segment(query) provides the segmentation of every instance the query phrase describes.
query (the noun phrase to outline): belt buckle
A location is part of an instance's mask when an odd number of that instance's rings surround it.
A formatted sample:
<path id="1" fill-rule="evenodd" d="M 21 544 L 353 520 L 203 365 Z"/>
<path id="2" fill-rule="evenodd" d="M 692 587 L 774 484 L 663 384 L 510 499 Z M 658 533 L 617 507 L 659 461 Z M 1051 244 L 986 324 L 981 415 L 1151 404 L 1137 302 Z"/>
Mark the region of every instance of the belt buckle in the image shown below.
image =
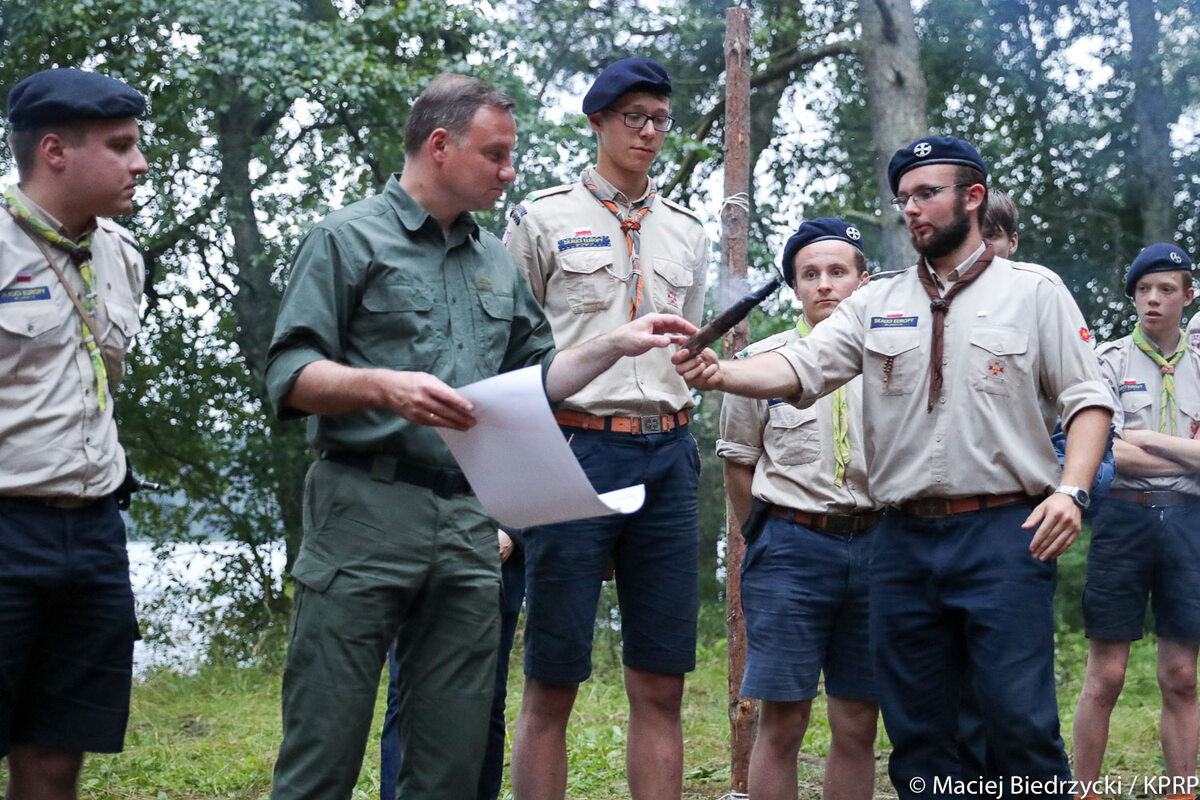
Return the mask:
<path id="1" fill-rule="evenodd" d="M 826 532 L 841 535 L 846 535 L 854 533 L 855 521 L 854 517 L 840 516 L 826 516 L 823 528 Z"/>
<path id="2" fill-rule="evenodd" d="M 1156 491 L 1146 491 L 1147 504 L 1151 507 L 1165 507 L 1174 505 L 1175 494 L 1171 491 L 1160 490 Z"/>
<path id="3" fill-rule="evenodd" d="M 949 516 L 949 505 L 947 500 L 943 498 L 926 497 L 915 500 L 917 516 L 928 518 L 941 518 Z"/>
<path id="4" fill-rule="evenodd" d="M 640 433 L 645 434 L 659 433 L 663 432 L 663 417 L 660 415 L 637 418 L 639 422 L 639 429 Z"/>

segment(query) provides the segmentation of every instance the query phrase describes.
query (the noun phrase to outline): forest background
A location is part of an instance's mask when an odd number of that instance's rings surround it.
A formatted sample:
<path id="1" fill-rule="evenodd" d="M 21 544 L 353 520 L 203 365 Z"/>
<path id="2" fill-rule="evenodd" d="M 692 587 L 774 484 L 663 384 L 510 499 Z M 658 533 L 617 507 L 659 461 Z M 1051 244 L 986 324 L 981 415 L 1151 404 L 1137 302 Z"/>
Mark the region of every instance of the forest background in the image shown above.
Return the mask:
<path id="1" fill-rule="evenodd" d="M 67 65 L 105 71 L 141 89 L 151 101 L 142 129 L 150 170 L 126 223 L 143 243 L 147 272 L 143 326 L 118 404 L 122 437 L 140 473 L 171 486 L 166 500 L 136 502 L 131 516 L 136 535 L 153 541 L 164 563 L 181 542 L 220 543 L 202 580 L 172 585 L 141 610 L 146 638 L 167 640 L 172 632 L 155 622 L 174 605 L 201 601 L 193 625 L 203 632 L 205 662 L 225 669 L 278 668 L 290 609 L 289 582 L 271 565 L 281 549 L 289 566 L 299 544 L 301 485 L 311 459 L 302 423 L 281 423 L 269 413 L 262 374 L 276 310 L 298 240 L 321 215 L 378 190 L 403 161 L 402 128 L 410 101 L 441 71 L 469 72 L 494 82 L 517 98 L 518 180 L 494 212 L 479 214 L 482 225 L 499 233 L 507 210 L 530 191 L 575 179 L 594 149 L 578 103 L 596 70 L 616 57 L 645 56 L 664 62 L 673 76 L 675 125 L 654 171 L 665 194 L 700 211 L 716 243 L 721 202 L 725 2 L 710 0 L 78 0 L 3 0 L 0 4 L 0 90 L 38 69 Z M 766 278 L 784 239 L 802 219 L 837 214 L 860 226 L 872 269 L 903 267 L 913 257 L 900 218 L 889 208 L 884 168 L 891 151 L 928 132 L 955 134 L 976 144 L 991 167 L 991 185 L 1008 190 L 1021 208 L 1021 258 L 1046 265 L 1064 277 L 1101 341 L 1127 333 L 1134 311 L 1120 290 L 1122 273 L 1143 245 L 1171 240 L 1200 257 L 1200 3 L 1195 0 L 757 0 L 753 2 L 751 284 Z M 724 505 L 720 465 L 712 454 L 720 397 L 701 397 L 693 427 L 702 451 L 702 638 L 709 653 L 722 649 Z M 1060 562 L 1060 639 L 1079 640 L 1084 539 Z M 792 325 L 798 309 L 782 295 L 751 317 L 751 340 Z M 602 648 L 616 642 L 610 597 L 596 619 Z M 718 310 L 715 249 L 709 314 Z M 0 166 L 12 166 L 6 145 L 0 144 Z"/>

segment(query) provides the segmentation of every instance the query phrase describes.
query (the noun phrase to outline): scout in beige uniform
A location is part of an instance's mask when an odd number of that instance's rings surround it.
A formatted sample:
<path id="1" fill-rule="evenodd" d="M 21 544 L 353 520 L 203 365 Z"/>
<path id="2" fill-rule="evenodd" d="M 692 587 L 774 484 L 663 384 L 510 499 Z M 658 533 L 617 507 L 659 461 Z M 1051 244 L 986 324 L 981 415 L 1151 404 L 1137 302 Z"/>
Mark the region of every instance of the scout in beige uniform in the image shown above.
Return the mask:
<path id="1" fill-rule="evenodd" d="M 874 748 L 878 714 L 868 636 L 868 568 L 870 541 L 866 536 L 880 519 L 880 507 L 868 496 L 862 434 L 860 377 L 808 408 L 798 409 L 780 399 L 755 400 L 727 394 L 722 403 L 718 455 L 724 458 L 727 493 L 742 528 L 747 543 L 741 578 L 741 600 L 746 622 L 748 650 L 740 694 L 762 700 L 757 734 L 750 762 L 749 793 L 757 800 L 794 800 L 797 794 L 797 758 L 822 670 L 824 674 L 832 739 L 825 767 L 824 797 L 842 800 L 870 800 L 874 784 Z M 782 271 L 805 308 L 796 329 L 777 334 L 747 348 L 744 355 L 773 351 L 791 344 L 826 319 L 866 274 L 859 230 L 840 219 L 822 218 L 803 223 L 784 248 Z"/>
<path id="2" fill-rule="evenodd" d="M 1077 537 L 1086 494 L 1105 446 L 1112 405 L 1090 343 L 1090 331 L 1059 277 L 1039 266 L 994 258 L 979 234 L 987 170 L 973 146 L 952 137 L 927 137 L 896 153 L 889 168 L 897 208 L 903 210 L 920 262 L 892 280 L 876 281 L 847 299 L 809 336 L 784 349 L 741 362 L 718 362 L 714 353 L 677 353 L 678 368 L 694 386 L 760 397 L 794 397 L 802 407 L 862 374 L 865 444 L 871 494 L 892 508 L 871 536 L 871 638 L 883 718 L 894 747 L 889 767 L 900 798 L 937 797 L 933 779 L 961 776 L 955 737 L 967 659 L 986 713 L 987 738 L 1001 776 L 1068 781 L 1069 770 L 1059 731 L 1053 665 L 1055 558 Z M 1068 432 L 1067 455 L 1061 471 L 1049 437 L 1058 412 Z"/>
<path id="3" fill-rule="evenodd" d="M 623 657 L 630 710 L 626 771 L 634 797 L 678 798 L 682 779 L 682 732 L 680 710 L 684 674 L 694 668 L 696 615 L 698 608 L 698 451 L 686 425 L 692 396 L 664 351 L 622 361 L 558 407 L 557 419 L 595 489 L 605 491 L 638 483 L 646 485 L 646 503 L 638 512 L 535 529 L 526 533 L 527 580 L 526 683 L 514 744 L 513 779 L 515 793 L 524 800 L 563 797 L 567 786 L 566 727 L 579 683 L 589 677 L 593 625 L 603 573 L 610 558 L 615 565 L 622 620 Z M 536 193 L 514 210 L 504 239 L 550 321 L 556 345 L 566 347 L 654 311 L 701 320 L 709 245 L 701 224 L 690 211 L 662 197 L 647 174 L 671 125 L 668 76 L 660 64 L 643 59 L 626 59 L 610 65 L 598 77 L 582 103 L 598 142 L 598 159 L 575 183 Z"/>
<path id="4" fill-rule="evenodd" d="M 1118 438 L 1113 445 L 1118 469 L 1109 496 L 1093 522 L 1083 606 L 1089 651 L 1086 675 L 1074 721 L 1075 776 L 1086 785 L 1099 779 L 1107 739 L 1109 718 L 1122 689 L 1131 641 L 1142 638 L 1147 597 L 1154 611 L 1158 654 L 1158 678 L 1163 701 L 1161 732 L 1166 776 L 1180 779 L 1168 797 L 1194 798 L 1197 749 L 1200 737 L 1196 692 L 1196 667 L 1200 636 L 1200 531 L 1195 522 L 1200 506 L 1200 442 L 1193 438 L 1200 426 L 1200 362 L 1189 353 L 1180 323 L 1184 309 L 1193 300 L 1190 258 L 1174 244 L 1155 244 L 1144 249 L 1130 266 L 1125 289 L 1136 305 L 1139 320 L 1132 334 L 1101 346 L 1102 371 L 1116 407 L 1114 420 Z"/>
<path id="5" fill-rule="evenodd" d="M 120 379 L 126 350 L 138 328 L 144 268 L 130 232 L 103 217 L 129 213 L 138 177 L 147 171 L 135 117 L 144 111 L 144 98 L 125 83 L 94 73 L 58 68 L 40 72 L 18 83 L 9 96 L 10 143 L 17 161 L 19 184 L 6 190 L 0 217 L 0 494 L 0 754 L 9 760 L 7 798 L 75 798 L 84 752 L 120 752 L 128 716 L 133 646 L 137 633 L 123 526 L 115 495 L 127 471 L 114 420 L 114 390 Z"/>

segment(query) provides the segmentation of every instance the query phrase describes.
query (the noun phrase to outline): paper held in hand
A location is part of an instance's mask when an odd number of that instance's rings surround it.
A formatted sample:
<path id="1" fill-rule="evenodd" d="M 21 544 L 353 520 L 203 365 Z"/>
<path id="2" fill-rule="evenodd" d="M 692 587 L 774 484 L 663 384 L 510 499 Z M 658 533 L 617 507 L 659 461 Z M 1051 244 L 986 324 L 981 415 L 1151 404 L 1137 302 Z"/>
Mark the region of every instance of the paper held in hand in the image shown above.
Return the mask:
<path id="1" fill-rule="evenodd" d="M 541 367 L 534 366 L 498 375 L 456 390 L 475 404 L 476 426 L 464 433 L 445 428 L 436 429 L 457 461 L 486 511 L 504 527 L 520 528 L 638 510 L 644 502 L 645 490 L 641 484 L 597 495 L 566 442 L 547 401 L 542 385 Z"/>

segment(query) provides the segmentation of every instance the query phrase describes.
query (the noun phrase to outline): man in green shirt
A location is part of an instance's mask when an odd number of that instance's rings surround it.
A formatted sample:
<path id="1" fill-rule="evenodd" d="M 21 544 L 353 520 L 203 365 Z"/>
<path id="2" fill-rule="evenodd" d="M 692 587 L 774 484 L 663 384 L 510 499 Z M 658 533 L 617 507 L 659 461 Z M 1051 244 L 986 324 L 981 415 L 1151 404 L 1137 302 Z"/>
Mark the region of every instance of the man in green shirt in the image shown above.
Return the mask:
<path id="1" fill-rule="evenodd" d="M 467 430 L 475 423 L 472 404 L 452 388 L 527 365 L 542 364 L 546 396 L 554 403 L 577 391 L 621 358 L 680 341 L 695 328 L 677 316 L 653 314 L 571 349 L 556 352 L 547 320 L 499 241 L 479 228 L 469 212 L 491 208 L 515 176 L 510 157 L 516 141 L 511 99 L 479 79 L 443 74 L 416 100 L 405 125 L 405 170 L 389 180 L 382 193 L 334 213 L 314 227 L 300 247 L 277 320 L 266 376 L 272 402 L 283 419 L 309 414 L 309 440 L 322 454 L 307 476 L 304 500 L 304 536 L 294 568 L 295 604 L 283 690 L 283 741 L 275 770 L 273 798 L 349 798 L 360 769 L 386 649 L 395 638 L 400 675 L 402 764 L 398 795 L 405 798 L 473 799 L 486 739 L 498 629 L 499 566 L 494 523 L 486 515 L 433 427 Z"/>

